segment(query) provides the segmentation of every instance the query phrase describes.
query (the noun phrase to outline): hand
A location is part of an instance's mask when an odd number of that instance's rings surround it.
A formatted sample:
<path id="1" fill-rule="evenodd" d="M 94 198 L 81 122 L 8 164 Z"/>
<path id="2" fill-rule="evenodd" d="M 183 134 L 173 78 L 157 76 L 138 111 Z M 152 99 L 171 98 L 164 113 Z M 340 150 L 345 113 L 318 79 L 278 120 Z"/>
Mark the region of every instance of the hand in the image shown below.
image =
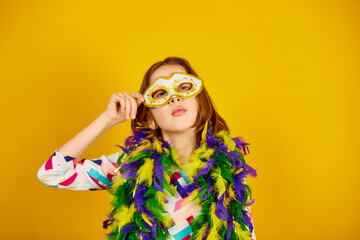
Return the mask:
<path id="1" fill-rule="evenodd" d="M 139 93 L 138 92 L 130 94 L 126 92 L 120 92 L 112 95 L 106 110 L 105 109 L 104 115 L 109 119 L 116 122 L 116 123 L 120 123 L 125 121 L 130 118 L 135 119 L 137 113 L 137 109 L 144 101 L 144 97 Z"/>

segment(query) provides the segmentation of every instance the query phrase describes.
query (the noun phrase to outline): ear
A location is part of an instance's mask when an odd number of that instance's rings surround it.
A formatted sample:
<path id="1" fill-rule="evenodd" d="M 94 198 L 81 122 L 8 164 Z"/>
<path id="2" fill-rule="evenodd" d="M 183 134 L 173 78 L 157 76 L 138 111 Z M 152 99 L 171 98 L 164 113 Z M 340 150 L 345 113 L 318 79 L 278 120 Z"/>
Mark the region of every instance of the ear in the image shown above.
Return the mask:
<path id="1" fill-rule="evenodd" d="M 156 125 L 155 122 L 152 117 L 150 113 L 148 111 L 145 116 L 146 121 L 151 129 L 155 129 Z"/>

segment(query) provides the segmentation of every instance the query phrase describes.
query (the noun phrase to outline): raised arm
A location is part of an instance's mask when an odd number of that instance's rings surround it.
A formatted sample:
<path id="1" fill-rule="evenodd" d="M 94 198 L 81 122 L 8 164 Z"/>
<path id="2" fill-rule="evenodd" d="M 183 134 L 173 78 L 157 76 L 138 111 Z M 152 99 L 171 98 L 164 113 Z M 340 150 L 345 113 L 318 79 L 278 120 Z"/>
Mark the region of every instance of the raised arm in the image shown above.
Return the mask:
<path id="1" fill-rule="evenodd" d="M 111 155 L 103 155 L 99 158 L 95 159 L 82 159 L 79 163 L 78 160 L 94 141 L 106 131 L 114 126 L 131 118 L 136 118 L 137 109 L 144 100 L 142 95 L 139 93 L 130 94 L 126 92 L 121 92 L 112 95 L 105 112 L 101 113 L 92 123 L 54 152 L 38 171 L 37 175 L 40 181 L 47 185 L 60 188 L 65 188 L 73 190 L 95 190 L 109 188 L 115 174 L 114 171 L 117 166 L 117 162 L 122 152 L 120 151 Z"/>
<path id="2" fill-rule="evenodd" d="M 73 157 L 78 158 L 85 152 L 96 139 L 109 129 L 118 124 L 126 121 L 131 118 L 135 118 L 137 111 L 137 109 L 144 100 L 140 93 L 136 93 L 130 94 L 126 92 L 122 92 L 120 93 L 116 93 L 112 95 L 106 110 L 102 113 L 101 113 L 99 117 L 83 130 L 71 139 L 57 150 L 62 153 Z"/>

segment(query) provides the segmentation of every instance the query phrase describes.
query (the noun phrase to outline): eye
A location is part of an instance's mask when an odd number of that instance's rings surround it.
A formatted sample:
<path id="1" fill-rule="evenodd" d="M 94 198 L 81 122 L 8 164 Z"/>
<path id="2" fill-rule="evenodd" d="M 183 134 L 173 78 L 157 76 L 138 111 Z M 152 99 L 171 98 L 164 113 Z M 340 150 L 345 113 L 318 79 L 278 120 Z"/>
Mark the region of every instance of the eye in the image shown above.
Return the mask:
<path id="1" fill-rule="evenodd" d="M 177 91 L 180 92 L 184 92 L 188 91 L 192 88 L 193 84 L 191 83 L 181 83 L 178 87 Z"/>
<path id="2" fill-rule="evenodd" d="M 155 99 L 159 99 L 164 97 L 167 96 L 167 92 L 164 90 L 159 90 L 155 91 L 152 95 L 153 98 Z"/>

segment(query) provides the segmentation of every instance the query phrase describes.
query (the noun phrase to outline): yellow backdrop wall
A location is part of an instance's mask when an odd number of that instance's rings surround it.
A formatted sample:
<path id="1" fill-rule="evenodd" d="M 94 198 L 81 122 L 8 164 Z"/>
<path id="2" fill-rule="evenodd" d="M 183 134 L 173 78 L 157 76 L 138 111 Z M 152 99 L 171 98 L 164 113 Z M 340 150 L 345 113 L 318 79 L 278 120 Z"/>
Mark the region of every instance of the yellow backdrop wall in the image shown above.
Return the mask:
<path id="1" fill-rule="evenodd" d="M 51 1 L 0 1 L 0 10 L 1 148 L 0 202 L 1 212 L 0 239 L 105 239 L 102 223 L 110 209 L 110 196 L 106 191 L 84 192 L 51 188 L 40 183 L 36 176 L 38 170 L 54 151 L 93 121 L 105 109 L 113 93 L 123 91 L 134 92 L 138 90 L 145 71 L 155 62 L 170 56 L 184 57 L 189 61 L 202 78 L 220 113 L 227 120 L 233 135 L 243 136 L 251 145 L 247 160 L 258 172 L 258 178 L 247 180 L 257 201 L 251 206 L 257 240 L 302 239 L 360 239 L 359 176 L 359 118 L 360 52 L 359 1 L 203 1 Z M 129 121 L 111 129 L 98 139 L 81 158 L 93 158 L 119 151 L 118 147 L 130 133 Z"/>

